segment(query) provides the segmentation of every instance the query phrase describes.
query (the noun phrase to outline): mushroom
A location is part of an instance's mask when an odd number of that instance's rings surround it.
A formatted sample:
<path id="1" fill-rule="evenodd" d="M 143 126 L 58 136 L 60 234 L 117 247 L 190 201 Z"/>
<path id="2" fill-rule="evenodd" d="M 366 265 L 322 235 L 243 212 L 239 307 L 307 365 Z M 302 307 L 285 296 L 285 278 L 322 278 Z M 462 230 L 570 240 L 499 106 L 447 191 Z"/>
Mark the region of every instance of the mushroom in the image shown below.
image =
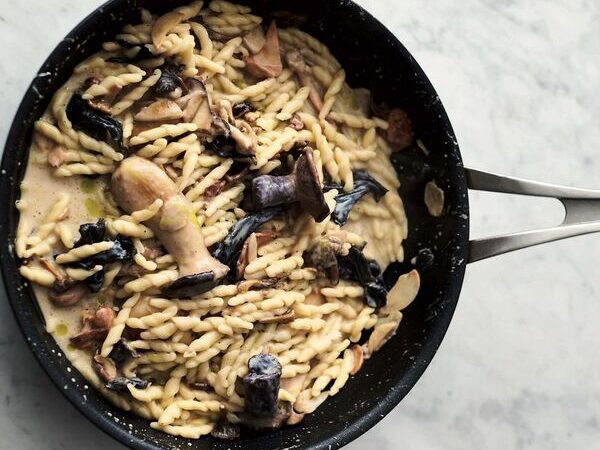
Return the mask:
<path id="1" fill-rule="evenodd" d="M 364 301 L 369 307 L 376 308 L 382 307 L 386 304 L 388 291 L 381 275 L 381 270 L 379 266 L 374 260 L 370 260 L 366 258 L 361 250 L 353 245 L 346 256 L 338 256 L 338 263 L 340 278 L 353 281 L 356 281 L 362 285 L 364 289 Z"/>
<path id="2" fill-rule="evenodd" d="M 337 255 L 341 255 L 343 248 L 343 241 L 334 236 L 326 236 L 321 238 L 317 244 L 307 252 L 305 260 L 307 265 L 315 268 L 320 272 L 326 275 L 331 281 L 335 286 L 339 280 L 339 271 L 337 259 Z"/>
<path id="3" fill-rule="evenodd" d="M 289 310 L 289 311 L 281 315 L 276 316 L 266 317 L 259 319 L 258 322 L 264 324 L 277 323 L 281 323 L 283 324 L 292 322 L 295 318 L 295 314 L 294 310 Z"/>
<path id="4" fill-rule="evenodd" d="M 233 105 L 232 109 L 232 113 L 235 119 L 236 118 L 244 118 L 245 115 L 251 112 L 255 112 L 257 110 L 256 109 L 253 104 L 247 101 L 244 101 Z"/>
<path id="5" fill-rule="evenodd" d="M 411 145 L 414 136 L 411 122 L 407 114 L 402 110 L 398 109 L 394 109 L 390 111 L 388 118 L 389 127 L 387 131 L 387 139 L 394 151 L 399 151 Z"/>
<path id="6" fill-rule="evenodd" d="M 205 86 L 201 80 L 196 78 L 191 78 L 187 80 L 186 86 L 188 93 L 177 100 L 177 104 L 183 109 L 183 120 L 186 122 L 195 123 L 200 131 L 209 132 L 213 124 L 213 115 L 210 106 L 210 100 Z"/>
<path id="7" fill-rule="evenodd" d="M 243 36 L 243 41 L 249 51 L 253 54 L 259 53 L 264 47 L 266 43 L 266 39 L 262 27 L 258 26 Z"/>
<path id="8" fill-rule="evenodd" d="M 300 117 L 296 112 L 295 115 L 294 113 L 289 121 L 289 126 L 293 129 L 297 131 L 299 131 L 303 129 L 305 125 L 304 124 Z"/>
<path id="9" fill-rule="evenodd" d="M 254 202 L 257 208 L 261 209 L 266 207 L 296 202 L 318 222 L 323 222 L 330 212 L 322 191 L 319 176 L 314 159 L 313 150 L 309 147 L 305 147 L 303 153 L 298 159 L 293 173 L 286 176 L 280 176 L 264 175 L 254 178 L 252 185 Z"/>
<path id="10" fill-rule="evenodd" d="M 355 375 L 361 368 L 363 364 L 364 360 L 364 355 L 363 348 L 359 345 L 354 344 L 350 349 L 352 353 L 353 357 L 353 364 L 352 368 L 350 372 L 351 375 Z"/>
<path id="11" fill-rule="evenodd" d="M 397 330 L 399 325 L 399 321 L 387 321 L 389 322 L 384 322 L 375 326 L 366 344 L 365 354 L 370 355 L 380 350 L 386 342 L 393 337 Z"/>
<path id="12" fill-rule="evenodd" d="M 147 388 L 151 383 L 147 380 L 142 379 L 135 377 L 131 378 L 121 377 L 117 376 L 105 384 L 105 388 L 118 392 L 129 392 L 127 388 L 128 385 L 131 385 L 135 388 L 139 389 L 143 389 Z"/>
<path id="13" fill-rule="evenodd" d="M 349 192 L 343 192 L 335 197 L 336 205 L 331 215 L 332 221 L 341 226 L 345 224 L 353 206 L 364 196 L 371 193 L 377 202 L 389 191 L 375 179 L 370 174 L 364 170 L 357 170 L 353 172 L 354 180 L 354 188 Z"/>
<path id="14" fill-rule="evenodd" d="M 123 365 L 128 361 L 139 356 L 135 349 L 133 349 L 125 339 L 121 338 L 113 347 L 112 351 L 110 352 L 109 356 L 114 363 L 119 367 Z"/>
<path id="15" fill-rule="evenodd" d="M 94 316 L 92 320 L 92 325 L 94 328 L 103 329 L 103 328 L 107 329 L 111 328 L 113 320 L 116 316 L 115 312 L 112 308 L 106 307 L 101 307 L 96 311 Z"/>
<path id="16" fill-rule="evenodd" d="M 214 257 L 227 266 L 232 267 L 236 264 L 244 244 L 248 237 L 262 225 L 270 220 L 284 213 L 285 209 L 281 207 L 265 208 L 258 212 L 249 214 L 235 223 L 223 241 L 217 245 L 213 253 Z"/>
<path id="17" fill-rule="evenodd" d="M 220 420 L 211 431 L 211 436 L 223 440 L 233 440 L 239 438 L 240 434 L 240 427 L 237 425 L 227 421 L 228 420 Z"/>
<path id="18" fill-rule="evenodd" d="M 146 208 L 159 198 L 163 201 L 163 206 L 155 216 L 146 222 L 162 244 L 178 263 L 180 278 L 163 290 L 164 294 L 170 297 L 190 297 L 207 291 L 219 283 L 229 271 L 229 267 L 212 257 L 205 246 L 201 229 L 189 200 L 179 192 L 174 182 L 155 164 L 143 158 L 133 156 L 124 160 L 113 174 L 111 187 L 113 195 L 120 206 L 129 213 Z"/>
<path id="19" fill-rule="evenodd" d="M 50 290 L 48 294 L 48 298 L 57 306 L 65 307 L 74 305 L 78 303 L 84 296 L 88 294 L 88 288 L 82 283 L 78 283 L 66 289 L 64 292 L 58 292 L 55 290 Z"/>
<path id="20" fill-rule="evenodd" d="M 239 293 L 244 293 L 253 290 L 258 290 L 268 288 L 272 288 L 278 285 L 282 280 L 281 278 L 264 278 L 260 279 L 256 279 L 246 280 L 240 281 L 237 285 Z"/>
<path id="21" fill-rule="evenodd" d="M 120 122 L 105 114 L 93 108 L 79 94 L 74 94 L 65 108 L 67 117 L 71 122 L 74 129 L 79 130 L 98 140 L 108 140 L 117 151 L 123 151 L 123 131 Z"/>
<path id="22" fill-rule="evenodd" d="M 98 376 L 106 382 L 109 382 L 114 379 L 117 375 L 117 369 L 112 359 L 101 356 L 102 354 L 96 353 L 93 358 L 93 367 Z"/>
<path id="23" fill-rule="evenodd" d="M 388 314 L 394 311 L 400 311 L 407 307 L 417 296 L 420 286 L 420 276 L 416 269 L 408 273 L 400 276 L 394 285 L 390 290 L 387 296 L 387 303 L 385 307 L 381 309 L 381 314 Z"/>
<path id="24" fill-rule="evenodd" d="M 71 342 L 74 347 L 82 349 L 91 348 L 103 341 L 106 337 L 108 333 L 109 329 L 103 329 L 93 328 L 91 329 L 85 330 L 76 335 L 71 338 Z"/>
<path id="25" fill-rule="evenodd" d="M 244 424 L 249 428 L 256 430 L 271 430 L 279 428 L 284 425 L 291 415 L 293 411 L 292 404 L 288 402 L 278 402 L 276 405 L 276 411 L 274 415 L 270 416 L 258 416 L 250 414 L 242 414 L 241 418 Z"/>
<path id="26" fill-rule="evenodd" d="M 152 89 L 155 94 L 159 96 L 165 96 L 171 94 L 179 88 L 183 90 L 186 87 L 180 75 L 181 70 L 179 66 L 174 64 L 171 62 L 166 62 L 161 68 L 161 76 Z"/>
<path id="27" fill-rule="evenodd" d="M 252 233 L 246 241 L 245 241 L 236 264 L 236 277 L 239 281 L 243 277 L 243 273 L 246 266 L 250 261 L 250 257 L 254 257 L 251 259 L 256 259 L 257 255 L 257 249 L 271 241 L 275 238 L 275 233 L 271 231 L 266 232 L 258 232 Z"/>
<path id="28" fill-rule="evenodd" d="M 437 185 L 434 179 L 426 184 L 424 194 L 424 201 L 430 215 L 434 217 L 440 217 L 442 214 L 444 206 L 444 199 L 445 195 L 443 190 L 437 186 Z"/>
<path id="29" fill-rule="evenodd" d="M 283 69 L 280 52 L 279 40 L 277 27 L 275 21 L 272 21 L 267 31 L 264 45 L 260 51 L 247 57 L 245 61 L 248 72 L 253 75 L 260 78 L 268 78 L 277 77 L 281 74 Z"/>
<path id="30" fill-rule="evenodd" d="M 249 372 L 243 379 L 245 398 L 245 408 L 248 413 L 256 417 L 265 417 L 270 418 L 275 417 L 278 411 L 278 394 L 280 386 L 281 372 L 282 368 L 280 363 L 273 355 L 261 353 L 250 358 L 248 362 L 248 366 Z"/>
<path id="31" fill-rule="evenodd" d="M 231 137 L 235 142 L 237 151 L 243 155 L 253 155 L 256 153 L 258 146 L 258 140 L 254 131 L 250 125 L 243 121 L 238 121 L 239 123 L 240 129 L 236 126 L 230 124 Z M 240 128 L 244 128 L 244 133 Z"/>
<path id="32" fill-rule="evenodd" d="M 143 108 L 135 115 L 135 120 L 144 122 L 145 121 L 166 121 L 179 119 L 183 117 L 184 113 L 177 103 L 175 101 L 167 99 L 160 99 Z"/>

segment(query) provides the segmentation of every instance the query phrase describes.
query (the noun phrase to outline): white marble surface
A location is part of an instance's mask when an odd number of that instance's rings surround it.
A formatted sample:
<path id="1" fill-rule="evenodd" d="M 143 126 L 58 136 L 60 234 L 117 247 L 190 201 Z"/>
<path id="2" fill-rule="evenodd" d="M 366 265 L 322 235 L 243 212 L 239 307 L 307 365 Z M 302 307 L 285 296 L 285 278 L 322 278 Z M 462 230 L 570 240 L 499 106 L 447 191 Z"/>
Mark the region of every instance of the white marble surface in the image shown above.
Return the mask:
<path id="1" fill-rule="evenodd" d="M 366 448 L 391 449 L 588 449 L 600 446 L 600 287 L 600 236 L 587 236 L 511 254 L 469 267 L 461 301 L 450 329 L 432 365 L 406 399 L 376 427 L 347 448 L 354 450 Z M 467 165 L 514 175 L 589 187 L 600 187 L 599 157 L 600 131 L 600 3 L 594 0 L 361 0 L 363 4 L 397 34 L 427 72 L 449 113 Z M 123 449 L 79 415 L 44 376 L 18 332 L 6 301 L 0 301 L 0 449 L 36 450 Z M 79 20 L 100 3 L 96 0 L 0 0 L 0 102 L 3 112 L 0 122 L 0 141 L 4 141 L 13 114 L 28 83 L 50 50 Z M 562 216 L 559 203 L 489 195 L 471 195 L 474 236 L 558 222 Z"/>

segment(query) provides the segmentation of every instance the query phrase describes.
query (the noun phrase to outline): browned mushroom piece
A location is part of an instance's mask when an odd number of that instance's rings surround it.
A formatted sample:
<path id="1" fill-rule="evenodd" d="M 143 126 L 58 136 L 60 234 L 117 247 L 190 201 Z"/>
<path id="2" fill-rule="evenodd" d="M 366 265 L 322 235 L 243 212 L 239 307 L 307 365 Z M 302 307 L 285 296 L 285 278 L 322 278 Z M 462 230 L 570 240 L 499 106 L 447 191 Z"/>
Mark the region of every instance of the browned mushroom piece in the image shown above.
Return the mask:
<path id="1" fill-rule="evenodd" d="M 101 307 L 96 311 L 93 319 L 92 320 L 92 324 L 94 328 L 101 328 L 99 329 L 105 328 L 109 329 L 112 325 L 112 323 L 116 315 L 115 311 L 111 308 L 107 307 Z"/>
<path id="2" fill-rule="evenodd" d="M 166 249 L 175 259 L 178 264 L 180 278 L 164 289 L 163 294 L 169 297 L 190 297 L 207 291 L 216 285 L 230 271 L 228 267 L 212 257 L 205 245 L 200 225 L 189 201 L 180 193 L 172 180 L 155 164 L 143 158 L 133 156 L 123 160 L 119 167 L 113 174 L 111 188 L 114 196 L 120 207 L 129 213 L 146 208 L 159 198 L 163 201 L 163 206 L 155 216 L 146 222 Z"/>
<path id="3" fill-rule="evenodd" d="M 322 191 L 320 179 L 315 163 L 313 150 L 309 147 L 305 147 L 303 154 L 298 158 L 293 173 L 285 176 L 264 175 L 254 178 L 252 186 L 255 205 L 259 210 L 267 207 L 296 202 L 318 222 L 323 222 L 330 212 Z"/>
<path id="4" fill-rule="evenodd" d="M 143 108 L 135 115 L 135 120 L 145 122 L 166 121 L 180 119 L 184 116 L 184 113 L 180 107 L 175 101 L 167 99 L 160 99 Z"/>
<path id="5" fill-rule="evenodd" d="M 100 353 L 96 353 L 93 358 L 92 367 L 93 365 L 94 370 L 103 381 L 108 382 L 114 379 L 117 375 L 117 369 L 115 363 L 109 358 L 103 357 Z"/>
<path id="6" fill-rule="evenodd" d="M 198 130 L 209 132 L 213 124 L 213 114 L 211 110 L 208 93 L 202 81 L 196 78 L 189 78 L 186 82 L 186 86 L 188 90 L 187 94 L 176 101 L 177 105 L 183 109 L 183 120 L 186 122 L 194 123 L 198 126 Z"/>
<path id="7" fill-rule="evenodd" d="M 243 41 L 249 51 L 253 54 L 259 53 L 265 45 L 266 41 L 265 35 L 262 27 L 258 26 L 243 36 Z"/>
<path id="8" fill-rule="evenodd" d="M 89 293 L 89 291 L 86 285 L 82 283 L 78 283 L 70 287 L 63 291 L 50 290 L 48 294 L 48 298 L 57 306 L 65 307 L 75 305 L 84 297 Z"/>
<path id="9" fill-rule="evenodd" d="M 91 348 L 97 345 L 103 341 L 106 337 L 109 330 L 107 329 L 92 328 L 92 329 L 85 330 L 76 335 L 71 338 L 71 342 L 74 347 L 82 349 Z"/>
<path id="10" fill-rule="evenodd" d="M 280 52 L 279 40 L 277 26 L 274 20 L 268 28 L 265 39 L 265 43 L 261 50 L 256 53 L 249 56 L 245 59 L 246 67 L 249 73 L 257 77 L 266 78 L 277 77 L 282 74 L 283 68 Z"/>
<path id="11" fill-rule="evenodd" d="M 394 151 L 399 151 L 411 145 L 414 137 L 411 122 L 407 114 L 402 110 L 398 109 L 394 109 L 390 111 L 388 118 L 389 127 L 387 131 L 387 139 Z"/>

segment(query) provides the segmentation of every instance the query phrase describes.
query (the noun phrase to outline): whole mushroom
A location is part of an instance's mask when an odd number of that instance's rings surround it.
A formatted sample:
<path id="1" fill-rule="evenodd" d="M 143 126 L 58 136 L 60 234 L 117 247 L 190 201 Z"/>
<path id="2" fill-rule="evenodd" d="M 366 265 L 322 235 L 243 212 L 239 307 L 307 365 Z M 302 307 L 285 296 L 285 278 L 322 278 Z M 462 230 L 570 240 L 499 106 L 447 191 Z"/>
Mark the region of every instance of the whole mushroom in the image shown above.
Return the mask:
<path id="1" fill-rule="evenodd" d="M 313 151 L 310 147 L 305 147 L 303 154 L 297 160 L 293 173 L 285 176 L 264 175 L 254 178 L 252 187 L 255 206 L 259 209 L 284 204 L 299 202 L 302 208 L 311 215 L 318 222 L 323 222 L 330 212 L 322 191 L 319 175 L 315 163 Z"/>
<path id="2" fill-rule="evenodd" d="M 136 155 L 124 160 L 113 174 L 111 188 L 114 196 L 120 207 L 129 213 L 146 208 L 159 198 L 163 201 L 163 206 L 155 216 L 146 222 L 166 249 L 175 259 L 179 267 L 179 278 L 163 290 L 164 295 L 170 297 L 190 297 L 210 290 L 228 273 L 229 267 L 212 257 L 205 245 L 201 229 L 190 203 L 178 190 L 174 182 L 155 164 Z"/>

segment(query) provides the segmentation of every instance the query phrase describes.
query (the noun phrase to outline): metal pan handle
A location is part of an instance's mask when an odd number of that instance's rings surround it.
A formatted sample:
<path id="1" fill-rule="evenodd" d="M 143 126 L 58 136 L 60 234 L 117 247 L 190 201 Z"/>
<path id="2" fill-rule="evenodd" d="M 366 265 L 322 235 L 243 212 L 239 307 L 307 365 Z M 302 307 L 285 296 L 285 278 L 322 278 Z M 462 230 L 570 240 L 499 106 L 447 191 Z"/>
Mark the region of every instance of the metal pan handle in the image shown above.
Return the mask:
<path id="1" fill-rule="evenodd" d="M 581 189 L 532 181 L 485 172 L 466 168 L 465 172 L 469 189 L 492 192 L 555 198 L 561 201 L 566 211 L 565 217 L 562 223 L 555 227 L 501 235 L 488 238 L 474 240 L 470 241 L 468 262 L 473 262 L 520 249 L 567 238 L 596 232 L 600 232 L 600 190 Z"/>

